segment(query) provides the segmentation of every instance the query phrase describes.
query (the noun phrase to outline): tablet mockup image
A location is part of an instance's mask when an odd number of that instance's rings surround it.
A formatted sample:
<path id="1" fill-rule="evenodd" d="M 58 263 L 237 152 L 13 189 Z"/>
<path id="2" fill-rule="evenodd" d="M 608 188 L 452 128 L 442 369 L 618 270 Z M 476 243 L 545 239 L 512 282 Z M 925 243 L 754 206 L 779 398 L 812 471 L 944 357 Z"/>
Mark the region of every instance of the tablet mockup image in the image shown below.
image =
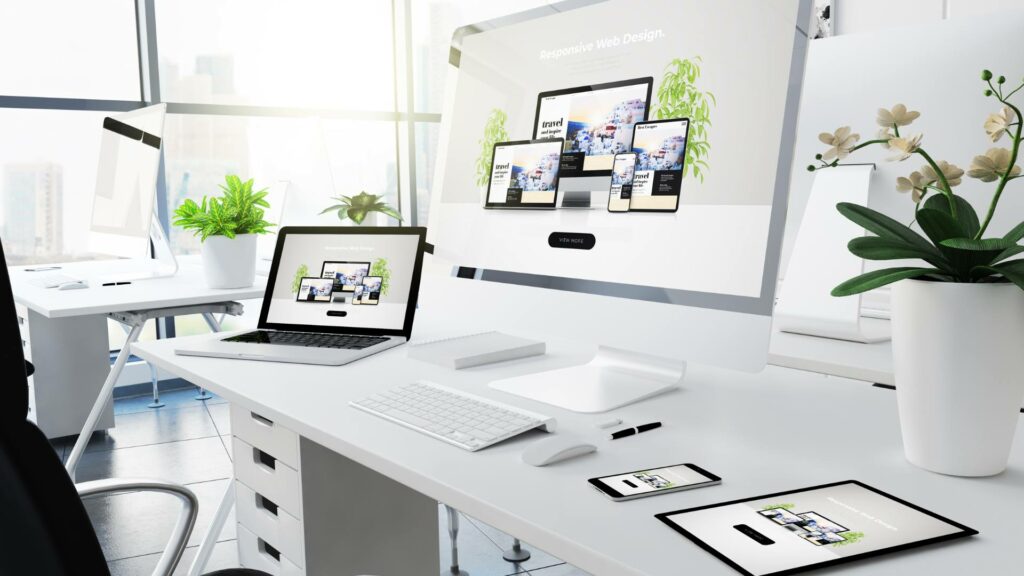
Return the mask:
<path id="1" fill-rule="evenodd" d="M 303 277 L 300 281 L 299 288 L 296 294 L 296 301 L 301 302 L 330 302 L 332 293 L 334 288 L 334 280 L 331 278 L 309 277 Z"/>
<path id="2" fill-rule="evenodd" d="M 658 514 L 657 518 L 743 574 L 749 576 L 782 576 L 940 542 L 975 535 L 977 531 L 859 482 L 851 480 L 814 487 Z"/>
<path id="3" fill-rule="evenodd" d="M 382 292 L 383 278 L 379 276 L 366 276 L 363 280 L 363 289 L 360 295 L 360 304 L 369 305 L 374 305 L 378 304 Z"/>
<path id="4" fill-rule="evenodd" d="M 485 208 L 555 208 L 559 176 L 561 151 L 563 142 L 561 138 L 496 143 L 493 150 L 490 177 L 485 204 Z"/>
<path id="5" fill-rule="evenodd" d="M 631 152 L 637 154 L 630 198 L 629 211 L 674 212 L 678 209 L 683 174 L 689 125 L 689 120 L 685 118 L 640 122 L 635 125 Z"/>

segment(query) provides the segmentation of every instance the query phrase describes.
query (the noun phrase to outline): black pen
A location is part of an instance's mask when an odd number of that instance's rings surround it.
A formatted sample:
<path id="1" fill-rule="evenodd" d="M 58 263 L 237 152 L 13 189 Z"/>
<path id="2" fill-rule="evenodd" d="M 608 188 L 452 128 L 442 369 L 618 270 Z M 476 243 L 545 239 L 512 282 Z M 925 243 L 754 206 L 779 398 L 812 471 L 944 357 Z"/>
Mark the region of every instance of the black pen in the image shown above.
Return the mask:
<path id="1" fill-rule="evenodd" d="M 611 434 L 610 439 L 613 440 L 623 438 L 658 428 L 662 426 L 661 422 L 651 422 L 653 423 L 644 424 L 636 427 L 632 427 L 617 431 Z"/>
<path id="2" fill-rule="evenodd" d="M 101 285 L 105 287 L 108 286 L 114 286 L 129 285 L 132 283 L 129 281 L 116 281 L 114 282 L 110 282 L 104 283 Z"/>

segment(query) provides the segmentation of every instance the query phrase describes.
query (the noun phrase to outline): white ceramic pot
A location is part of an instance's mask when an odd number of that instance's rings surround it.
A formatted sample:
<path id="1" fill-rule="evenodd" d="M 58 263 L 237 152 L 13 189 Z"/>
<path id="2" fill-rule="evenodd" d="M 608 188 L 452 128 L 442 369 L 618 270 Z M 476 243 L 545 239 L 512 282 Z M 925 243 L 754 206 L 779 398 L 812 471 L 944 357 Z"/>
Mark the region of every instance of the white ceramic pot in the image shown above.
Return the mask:
<path id="1" fill-rule="evenodd" d="M 904 280 L 894 284 L 892 292 L 892 329 L 895 381 L 905 455 L 912 464 L 931 471 L 958 476 L 986 476 L 1001 473 L 1006 467 L 1024 396 L 1024 291 L 1010 283 L 975 284 Z"/>
<path id="2" fill-rule="evenodd" d="M 202 244 L 202 258 L 205 278 L 209 287 L 219 289 L 242 288 L 254 285 L 257 247 L 257 234 L 243 234 L 231 239 L 224 236 L 210 236 Z"/>

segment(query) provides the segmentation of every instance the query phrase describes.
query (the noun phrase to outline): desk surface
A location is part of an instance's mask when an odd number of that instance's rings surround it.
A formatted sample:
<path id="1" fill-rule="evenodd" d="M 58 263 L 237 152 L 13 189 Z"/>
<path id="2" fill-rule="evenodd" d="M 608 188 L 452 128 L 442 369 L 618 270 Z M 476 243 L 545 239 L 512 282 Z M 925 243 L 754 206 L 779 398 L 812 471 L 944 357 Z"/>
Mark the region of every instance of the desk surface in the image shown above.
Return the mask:
<path id="1" fill-rule="evenodd" d="M 773 329 L 769 359 L 771 364 L 889 385 L 894 385 L 892 350 L 892 341 L 867 344 L 800 334 L 788 333 Z M 862 322 L 874 325 L 888 324 L 889 320 L 862 318 Z"/>
<path id="2" fill-rule="evenodd" d="M 136 281 L 128 285 L 104 287 L 97 282 L 90 282 L 90 288 L 63 291 L 53 288 L 44 288 L 33 283 L 49 275 L 60 274 L 77 278 L 90 279 L 99 274 L 117 273 L 117 261 L 99 261 L 58 264 L 61 270 L 29 272 L 24 269 L 36 266 L 18 266 L 9 268 L 15 301 L 48 318 L 56 318 L 109 313 L 257 298 L 261 298 L 265 290 L 266 277 L 257 275 L 255 286 L 239 289 L 210 289 L 205 282 L 199 256 L 178 257 L 179 272 L 171 277 Z"/>
<path id="3" fill-rule="evenodd" d="M 731 575 L 735 571 L 654 519 L 654 513 L 854 478 L 980 530 L 982 535 L 969 540 L 850 565 L 830 574 L 935 574 L 1006 573 L 1007 567 L 1019 564 L 1020 518 L 1024 517 L 1024 428 L 1019 430 L 1009 471 L 990 479 L 966 479 L 933 474 L 913 467 L 903 459 L 894 393 L 863 382 L 774 367 L 755 375 L 691 365 L 683 389 L 602 415 L 576 414 L 490 389 L 486 384 L 494 379 L 579 363 L 587 357 L 585 348 L 551 341 L 548 355 L 455 372 L 407 358 L 402 346 L 344 367 L 322 367 L 174 356 L 175 339 L 137 343 L 132 351 L 155 364 L 279 422 L 316 442 L 597 575 Z M 544 435 L 536 431 L 473 454 L 348 407 L 347 402 L 417 378 L 431 380 L 557 417 L 560 429 L 589 439 L 600 447 L 597 453 L 545 468 L 521 464 L 521 450 Z M 612 502 L 588 486 L 586 478 L 683 462 L 694 462 L 723 477 L 723 485 L 620 503 Z M 613 442 L 594 426 L 611 416 L 633 424 L 662 420 L 663 429 Z"/>

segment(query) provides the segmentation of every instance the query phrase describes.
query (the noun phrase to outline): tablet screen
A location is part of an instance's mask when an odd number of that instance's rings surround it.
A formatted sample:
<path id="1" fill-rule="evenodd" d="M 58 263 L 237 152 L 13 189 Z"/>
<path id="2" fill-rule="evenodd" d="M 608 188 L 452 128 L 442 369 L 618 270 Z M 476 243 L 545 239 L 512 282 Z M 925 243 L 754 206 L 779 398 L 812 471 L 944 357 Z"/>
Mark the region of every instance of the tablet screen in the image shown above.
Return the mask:
<path id="1" fill-rule="evenodd" d="M 486 200 L 486 208 L 555 208 L 559 174 L 562 139 L 546 139 L 540 140 L 498 143 L 494 146 L 489 184 Z"/>
<path id="2" fill-rule="evenodd" d="M 678 209 L 687 141 L 689 120 L 682 119 L 643 122 L 635 124 L 632 150 L 636 155 L 636 161 L 633 184 L 629 207 L 630 211 L 666 211 L 673 212 Z"/>
<path id="3" fill-rule="evenodd" d="M 855 481 L 845 482 L 660 514 L 658 518 L 747 576 L 781 576 L 927 544 L 977 534 L 974 530 Z"/>

